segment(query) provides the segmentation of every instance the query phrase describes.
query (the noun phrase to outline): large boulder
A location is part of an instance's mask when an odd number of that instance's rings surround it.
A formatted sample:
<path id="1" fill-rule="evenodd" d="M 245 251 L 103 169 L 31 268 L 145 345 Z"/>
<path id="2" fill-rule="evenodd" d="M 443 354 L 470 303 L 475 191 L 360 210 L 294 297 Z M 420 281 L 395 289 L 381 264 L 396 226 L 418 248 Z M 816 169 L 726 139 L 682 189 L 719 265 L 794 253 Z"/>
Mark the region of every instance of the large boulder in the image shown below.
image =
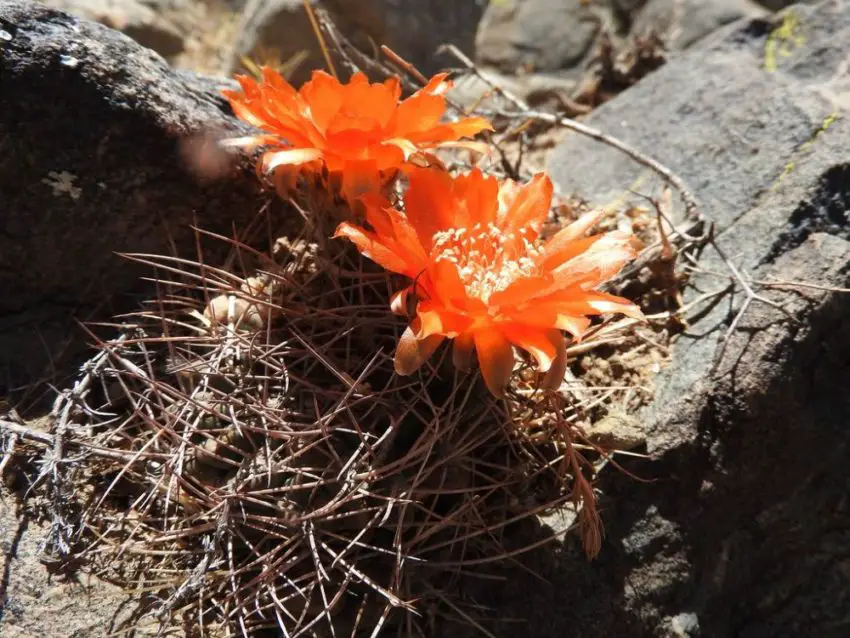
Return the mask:
<path id="1" fill-rule="evenodd" d="M 219 93 L 218 83 L 191 73 L 172 70 L 162 58 L 118 32 L 27 0 L 5 0 L 0 6 L 0 207 L 0 393 L 49 378 L 69 344 L 85 344 L 74 319 L 105 318 L 127 306 L 119 295 L 131 292 L 142 270 L 115 256 L 114 252 L 194 252 L 193 222 L 226 234 L 236 224 L 255 215 L 260 205 L 257 181 L 249 167 L 234 168 L 225 179 L 204 182 L 191 171 L 183 153 L 186 141 L 208 129 L 241 130 Z"/>
<path id="2" fill-rule="evenodd" d="M 785 311 L 753 300 L 727 340 L 730 326 L 747 299 L 743 286 L 698 306 L 689 327 L 673 348 L 671 364 L 657 381 L 655 403 L 642 415 L 652 462 L 622 462 L 650 484 L 613 472 L 601 482 L 606 538 L 599 560 L 587 565 L 570 545 L 527 563 L 550 583 L 514 572 L 494 596 L 475 599 L 498 608 L 502 617 L 524 619 L 523 636 L 644 636 L 845 637 L 850 621 L 850 511 L 848 503 L 850 452 L 850 295 L 829 288 L 848 287 L 850 270 L 850 123 L 842 116 L 850 106 L 850 77 L 846 73 L 846 42 L 850 41 L 850 14 L 831 0 L 812 6 L 793 6 L 793 18 L 744 20 L 714 34 L 594 112 L 587 122 L 658 158 L 685 179 L 699 197 L 704 215 L 715 224 L 716 243 L 757 294 L 782 304 Z M 659 181 L 647 170 L 599 143 L 571 134 L 550 157 L 548 167 L 563 191 L 576 191 L 603 205 L 630 188 L 657 195 Z M 703 254 L 685 302 L 735 281 L 724 259 L 709 245 Z M 800 281 L 815 287 L 766 288 L 757 282 Z M 505 623 L 494 628 L 501 636 L 515 635 L 515 624 Z M 786 55 L 771 56 L 778 39 Z"/>
<path id="3" fill-rule="evenodd" d="M 578 0 L 505 0 L 490 3 L 480 23 L 476 39 L 476 57 L 480 63 L 494 67 L 504 72 L 529 71 L 550 72 L 577 67 L 593 50 L 597 35 L 613 20 L 608 2 L 589 3 Z"/>

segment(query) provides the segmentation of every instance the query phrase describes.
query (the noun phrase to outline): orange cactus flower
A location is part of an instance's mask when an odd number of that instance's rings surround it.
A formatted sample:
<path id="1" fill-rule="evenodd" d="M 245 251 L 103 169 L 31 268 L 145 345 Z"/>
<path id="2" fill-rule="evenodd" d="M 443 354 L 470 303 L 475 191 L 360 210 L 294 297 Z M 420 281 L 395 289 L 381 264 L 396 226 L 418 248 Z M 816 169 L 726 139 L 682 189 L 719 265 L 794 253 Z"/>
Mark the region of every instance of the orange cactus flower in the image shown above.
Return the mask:
<path id="1" fill-rule="evenodd" d="M 345 221 L 337 229 L 336 236 L 349 238 L 364 255 L 390 271 L 408 276 L 414 282 L 392 298 L 394 311 L 414 315 L 394 354 L 396 371 L 403 376 L 414 372 L 446 338 L 453 338 L 453 361 L 459 368 L 468 370 L 475 350 L 484 380 L 493 395 L 502 397 L 515 365 L 514 347 L 528 352 L 535 360 L 547 387 L 558 387 L 565 376 L 566 346 L 563 330 L 579 340 L 591 324 L 589 316 L 616 312 L 641 319 L 641 310 L 628 300 L 596 290 L 635 256 L 634 237 L 625 233 L 613 232 L 586 237 L 587 231 L 598 222 L 602 212 L 588 213 L 541 243 L 539 233 L 548 215 L 553 191 L 551 180 L 541 172 L 523 187 L 508 180 L 502 184 L 476 170 L 455 179 L 441 170 L 421 168 L 411 172 L 404 213 L 388 207 L 375 197 L 365 197 L 367 229 Z"/>
<path id="2" fill-rule="evenodd" d="M 420 91 L 400 102 L 401 88 L 398 78 L 391 78 L 382 83 L 370 83 L 363 73 L 355 73 L 346 85 L 324 71 L 315 71 L 311 79 L 297 91 L 273 69 L 263 67 L 261 82 L 247 76 L 236 76 L 242 91 L 223 91 L 238 117 L 267 133 L 231 141 L 234 145 L 269 146 L 260 163 L 263 170 L 291 180 L 299 169 L 325 167 L 349 203 L 363 193 L 378 191 L 413 154 L 453 143 L 492 128 L 485 118 L 472 117 L 453 122 L 440 122 L 445 110 L 444 92 L 451 86 L 446 74 L 437 74 Z"/>

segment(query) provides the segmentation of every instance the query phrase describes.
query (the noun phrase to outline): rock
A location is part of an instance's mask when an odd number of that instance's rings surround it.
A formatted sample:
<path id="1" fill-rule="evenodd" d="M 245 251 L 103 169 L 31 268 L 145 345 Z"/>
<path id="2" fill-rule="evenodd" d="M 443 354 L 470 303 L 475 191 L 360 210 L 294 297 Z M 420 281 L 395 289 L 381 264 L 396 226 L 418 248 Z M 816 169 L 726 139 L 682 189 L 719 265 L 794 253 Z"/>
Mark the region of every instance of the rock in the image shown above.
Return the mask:
<path id="1" fill-rule="evenodd" d="M 126 624 L 133 625 L 134 604 L 130 604 L 126 592 L 89 575 L 82 579 L 57 579 L 43 566 L 41 545 L 47 538 L 49 526 L 15 512 L 11 506 L 16 497 L 3 489 L 0 510 L 0 553 L 3 557 L 5 573 L 2 592 L 3 596 L 0 619 L 0 632 L 4 638 L 33 638 L 37 636 L 63 637 L 78 636 L 105 636 Z M 147 621 L 133 634 L 153 638 L 157 633 L 157 624 Z"/>
<path id="2" fill-rule="evenodd" d="M 218 93 L 220 84 L 191 73 L 171 70 L 163 59 L 115 31 L 26 0 L 5 0 L 0 6 L 0 28 L 10 36 L 0 40 L 0 194 L 3 221 L 0 233 L 0 387 L 0 392 L 48 378 L 66 353 L 71 361 L 75 352 L 64 347 L 74 341 L 78 355 L 86 338 L 73 321 L 107 317 L 128 305 L 140 274 L 150 275 L 150 268 L 132 266 L 114 252 L 172 253 L 172 240 L 183 255 L 195 255 L 193 223 L 224 234 L 255 215 L 260 206 L 258 182 L 250 167 L 233 168 L 227 179 L 204 181 L 195 176 L 181 153 L 186 141 L 211 127 L 245 134 Z M 208 248 L 222 252 L 221 241 Z"/>
<path id="3" fill-rule="evenodd" d="M 479 26 L 475 42 L 477 59 L 480 63 L 493 66 L 504 72 L 514 73 L 518 70 L 533 71 L 555 71 L 577 67 L 591 52 L 596 37 L 603 25 L 611 19 L 607 14 L 607 3 L 587 3 L 580 0 L 502 0 L 489 4 Z"/>
<path id="4" fill-rule="evenodd" d="M 435 51 L 444 43 L 455 44 L 469 55 L 473 53 L 475 32 L 483 9 L 483 0 L 326 0 L 322 4 L 343 34 L 363 51 L 372 54 L 376 47 L 385 44 L 428 76 L 445 67 L 456 65 L 456 60 L 446 55 L 438 56 Z M 284 62 L 304 51 L 307 55 L 290 79 L 297 85 L 305 81 L 313 69 L 326 68 L 326 63 L 301 0 L 269 0 L 262 2 L 251 2 L 247 4 L 234 48 L 235 58 L 233 65 L 236 69 L 242 56 L 275 59 Z"/>
<path id="5" fill-rule="evenodd" d="M 166 10 L 173 10 L 180 8 L 174 4 L 180 0 L 47 0 L 43 3 L 50 7 L 64 11 L 82 18 L 98 22 L 124 33 L 142 45 L 155 51 L 166 58 L 171 58 L 180 54 L 184 49 L 184 36 L 174 24 L 161 14 Z"/>
<path id="6" fill-rule="evenodd" d="M 725 25 L 743 18 L 763 17 L 768 12 L 752 0 L 712 0 L 708 2 L 701 0 L 650 0 L 637 15 L 633 27 L 633 33 L 642 34 L 653 31 L 662 36 L 669 50 L 681 50 L 687 48 L 703 37 Z"/>
<path id="7" fill-rule="evenodd" d="M 558 550 L 523 558 L 523 565 L 551 583 L 506 570 L 506 584 L 473 593 L 476 601 L 522 622 L 524 637 L 566 636 L 639 638 L 647 636 L 842 637 L 850 624 L 850 503 L 850 428 L 850 294 L 816 288 L 772 289 L 752 284 L 761 295 L 784 304 L 795 320 L 775 308 L 754 300 L 724 348 L 724 335 L 744 300 L 742 291 L 705 305 L 672 349 L 670 365 L 655 382 L 657 392 L 652 406 L 641 414 L 652 462 L 618 459 L 645 483 L 620 473 L 608 473 L 598 481 L 606 539 L 598 559 L 590 564 L 570 540 Z M 693 188 L 725 254 L 751 281 L 790 280 L 826 287 L 850 287 L 850 122 L 843 115 L 850 107 L 850 78 L 845 71 L 846 42 L 850 41 L 850 14 L 837 2 L 794 7 L 801 38 L 788 39 L 788 56 L 778 56 L 775 72 L 765 68 L 765 46 L 780 20 L 746 19 L 709 36 L 592 113 L 586 122 L 650 154 L 677 172 Z M 628 187 L 657 196 L 660 184 L 647 170 L 595 141 L 569 134 L 549 159 L 548 168 L 563 192 L 576 191 L 596 204 L 608 203 Z M 701 292 L 721 289 L 729 283 L 723 259 L 707 246 L 692 284 Z M 515 636 L 514 623 L 488 626 L 498 636 Z"/>
<path id="8" fill-rule="evenodd" d="M 758 3 L 770 10 L 774 11 L 778 11 L 792 5 L 805 3 L 812 4 L 819 2 L 821 0 L 758 0 Z"/>
<path id="9" fill-rule="evenodd" d="M 623 450 L 627 451 L 646 444 L 646 436 L 640 420 L 626 413 L 612 412 L 586 428 L 585 432 L 589 441 L 606 449 Z"/>

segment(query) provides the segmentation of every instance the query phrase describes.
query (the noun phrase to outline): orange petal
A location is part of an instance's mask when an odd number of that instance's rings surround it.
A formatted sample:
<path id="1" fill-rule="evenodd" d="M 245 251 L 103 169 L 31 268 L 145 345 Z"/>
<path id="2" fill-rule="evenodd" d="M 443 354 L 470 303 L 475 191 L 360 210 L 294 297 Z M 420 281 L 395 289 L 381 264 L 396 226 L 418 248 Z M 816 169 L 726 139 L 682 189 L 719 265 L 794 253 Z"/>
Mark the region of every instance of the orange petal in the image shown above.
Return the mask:
<path id="1" fill-rule="evenodd" d="M 353 203 L 357 198 L 370 193 L 380 193 L 382 182 L 375 160 L 350 160 L 345 163 L 342 173 L 341 194 L 346 201 Z"/>
<path id="2" fill-rule="evenodd" d="M 403 316 L 410 316 L 409 309 L 410 304 L 413 297 L 413 286 L 408 286 L 392 295 L 390 306 L 392 313 Z"/>
<path id="3" fill-rule="evenodd" d="M 415 230 L 423 247 L 430 252 L 435 233 L 454 227 L 455 221 L 453 213 L 455 200 L 452 192 L 453 184 L 451 176 L 447 172 L 434 168 L 416 168 L 411 171 L 409 177 L 409 187 L 404 197 L 406 216 Z"/>
<path id="4" fill-rule="evenodd" d="M 495 293 L 490 298 L 490 306 L 497 308 L 509 308 L 519 306 L 528 302 L 537 296 L 543 294 L 551 288 L 554 280 L 550 275 L 545 275 L 536 277 L 527 277 L 516 280 L 503 290 Z"/>
<path id="5" fill-rule="evenodd" d="M 616 275 L 625 264 L 635 257 L 636 253 L 629 235 L 615 231 L 602 236 L 592 243 L 588 249 L 564 262 L 552 271 L 556 286 L 560 289 L 583 282 L 592 281 L 592 287 L 598 285 Z"/>
<path id="6" fill-rule="evenodd" d="M 428 299 L 421 299 L 418 305 L 416 319 L 412 324 L 416 335 L 419 339 L 435 334 L 441 334 L 448 337 L 454 338 L 468 329 L 473 320 L 461 313 L 451 311 Z"/>
<path id="7" fill-rule="evenodd" d="M 504 208 L 499 211 L 499 226 L 506 231 L 518 230 L 528 227 L 532 228 L 535 232 L 532 238 L 536 238 L 537 234 L 548 216 L 553 192 L 553 185 L 548 176 L 543 173 L 538 173 L 528 184 L 519 189 L 508 187 L 506 195 L 501 202 Z"/>
<path id="8" fill-rule="evenodd" d="M 314 148 L 299 148 L 280 151 L 274 151 L 264 154 L 262 161 L 263 163 L 263 170 L 268 173 L 273 171 L 280 166 L 291 165 L 299 165 L 322 158 L 322 151 Z"/>
<path id="9" fill-rule="evenodd" d="M 375 161 L 379 170 L 384 171 L 395 169 L 403 164 L 405 160 L 405 150 L 397 145 L 386 142 L 380 144 L 371 146 L 368 152 L 368 156 Z"/>
<path id="10" fill-rule="evenodd" d="M 399 78 L 394 76 L 388 78 L 384 81 L 384 85 L 390 92 L 395 102 L 399 102 L 398 101 L 401 95 L 401 84 Z"/>
<path id="11" fill-rule="evenodd" d="M 463 118 L 455 122 L 452 122 L 446 125 L 452 129 L 455 139 L 466 137 L 473 137 L 479 133 L 486 130 L 490 131 L 494 130 L 490 121 L 482 117 L 470 117 Z"/>
<path id="12" fill-rule="evenodd" d="M 416 275 L 415 268 L 411 266 L 404 257 L 393 250 L 394 246 L 389 246 L 378 236 L 347 222 L 343 222 L 338 226 L 333 238 L 345 238 L 351 241 L 363 255 L 375 262 L 387 270 L 412 277 Z"/>
<path id="13" fill-rule="evenodd" d="M 558 342 L 564 342 L 563 336 L 559 331 L 552 329 L 546 329 L 520 324 L 499 325 L 503 334 L 513 345 L 530 353 L 534 358 L 540 371 L 545 372 L 549 370 L 557 354 Z"/>
<path id="14" fill-rule="evenodd" d="M 505 315 L 513 322 L 536 327 L 540 329 L 548 329 L 552 328 L 569 332 L 576 340 L 580 340 L 582 336 L 591 325 L 591 321 L 580 312 L 569 312 L 565 311 L 562 304 L 554 303 L 546 303 L 536 300 L 531 304 L 523 309 L 509 313 Z"/>
<path id="15" fill-rule="evenodd" d="M 563 382 L 566 374 L 568 359 L 566 346 L 566 342 L 561 334 L 556 344 L 556 355 L 547 373 L 541 383 L 541 389 L 548 390 L 557 390 Z"/>
<path id="16" fill-rule="evenodd" d="M 627 299 L 599 291 L 572 288 L 534 301 L 536 306 L 557 308 L 560 313 L 578 316 L 592 316 L 613 313 L 618 313 L 638 319 L 644 319 L 643 314 L 639 307 Z"/>
<path id="17" fill-rule="evenodd" d="M 404 130 L 399 130 L 398 134 L 403 135 L 418 145 L 430 147 L 457 142 L 463 138 L 471 137 L 484 130 L 492 130 L 490 122 L 482 118 L 466 118 L 456 122 L 442 123 L 435 121 L 433 125 L 426 126 L 425 124 L 433 120 L 421 121 L 418 127 L 411 126 Z M 482 149 L 487 147 L 477 147 Z"/>
<path id="18" fill-rule="evenodd" d="M 396 373 L 402 376 L 408 376 L 414 372 L 430 357 L 446 337 L 437 334 L 421 339 L 417 338 L 412 327 L 408 327 L 403 334 L 398 343 L 395 355 L 394 366 Z"/>
<path id="19" fill-rule="evenodd" d="M 469 371 L 471 368 L 473 354 L 475 345 L 473 333 L 469 330 L 460 334 L 454 339 L 453 344 L 452 358 L 455 367 L 462 371 Z"/>
<path id="20" fill-rule="evenodd" d="M 449 74 L 447 73 L 437 73 L 431 78 L 425 86 L 413 95 L 428 94 L 440 95 L 447 92 L 452 86 L 452 82 L 447 79 Z"/>
<path id="21" fill-rule="evenodd" d="M 297 97 L 298 93 L 292 86 L 279 72 L 268 66 L 263 66 L 261 70 L 264 84 L 273 89 L 279 94 L 286 98 L 294 100 Z"/>
<path id="22" fill-rule="evenodd" d="M 484 226 L 496 221 L 498 210 L 499 182 L 494 178 L 484 175 L 480 169 L 476 168 L 465 175 L 460 175 L 454 179 L 453 188 L 456 203 L 454 214 L 455 220 L 452 226 L 460 228 L 469 228 L 477 224 Z"/>
<path id="23" fill-rule="evenodd" d="M 558 314 L 555 325 L 557 329 L 570 333 L 577 342 L 581 340 L 585 333 L 591 325 L 591 321 L 585 317 L 581 316 L 574 316 L 566 314 Z"/>
<path id="24" fill-rule="evenodd" d="M 404 138 L 398 137 L 389 139 L 383 141 L 381 145 L 387 145 L 392 146 L 402 151 L 404 161 L 408 160 L 412 155 L 418 152 L 418 148 L 415 144 Z"/>
<path id="25" fill-rule="evenodd" d="M 398 107 L 388 125 L 386 131 L 390 137 L 399 137 L 410 138 L 413 133 L 430 130 L 437 126 L 445 110 L 445 99 L 441 96 L 426 94 L 420 92 L 403 101 Z"/>
<path id="26" fill-rule="evenodd" d="M 486 385 L 492 394 L 498 398 L 504 397 L 506 387 L 510 379 L 515 361 L 513 350 L 510 343 L 497 328 L 485 328 L 474 332 L 474 341 L 483 378 Z"/>
<path id="27" fill-rule="evenodd" d="M 299 92 L 309 107 L 311 116 L 313 121 L 322 133 L 326 132 L 329 125 L 342 105 L 342 90 L 340 82 L 326 72 L 318 70 L 313 72 L 311 79 L 302 86 Z"/>
<path id="28" fill-rule="evenodd" d="M 278 144 L 281 140 L 275 135 L 260 135 L 221 139 L 218 143 L 219 146 L 225 148 L 243 148 L 247 150 L 252 150 L 259 146 Z"/>
<path id="29" fill-rule="evenodd" d="M 447 260 L 440 260 L 428 266 L 428 277 L 425 283 L 427 285 L 429 294 L 446 306 L 467 308 L 468 296 L 455 264 Z"/>
<path id="30" fill-rule="evenodd" d="M 266 128 L 267 124 L 267 120 L 258 113 L 250 106 L 242 100 L 242 96 L 234 92 L 226 92 L 225 96 L 228 100 L 232 110 L 237 117 L 257 128 Z"/>
<path id="31" fill-rule="evenodd" d="M 587 251 L 590 247 L 605 235 L 597 235 L 592 237 L 588 237 L 568 239 L 561 237 L 561 233 L 570 230 L 569 225 L 552 237 L 543 247 L 542 254 L 538 262 L 544 270 L 551 270 L 561 265 L 565 262 Z"/>
<path id="32" fill-rule="evenodd" d="M 554 241 L 557 237 L 566 242 L 581 238 L 593 227 L 594 227 L 605 214 L 605 210 L 597 209 L 584 214 L 561 230 L 550 241 Z"/>

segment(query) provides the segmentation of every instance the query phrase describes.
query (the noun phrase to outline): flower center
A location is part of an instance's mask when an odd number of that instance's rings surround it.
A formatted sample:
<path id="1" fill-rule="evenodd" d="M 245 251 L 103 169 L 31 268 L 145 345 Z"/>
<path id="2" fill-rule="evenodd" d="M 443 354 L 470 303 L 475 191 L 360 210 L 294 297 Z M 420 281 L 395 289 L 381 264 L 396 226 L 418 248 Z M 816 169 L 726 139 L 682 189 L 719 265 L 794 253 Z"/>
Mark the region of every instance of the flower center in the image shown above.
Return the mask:
<path id="1" fill-rule="evenodd" d="M 491 223 L 485 226 L 478 223 L 471 228 L 457 228 L 434 233 L 431 255 L 436 262 L 444 260 L 454 263 L 468 295 L 487 303 L 492 294 L 503 290 L 518 279 L 536 274 L 538 270 L 536 259 L 540 253 L 532 239 L 534 235 L 531 228 L 527 227 L 514 232 L 506 232 Z"/>

